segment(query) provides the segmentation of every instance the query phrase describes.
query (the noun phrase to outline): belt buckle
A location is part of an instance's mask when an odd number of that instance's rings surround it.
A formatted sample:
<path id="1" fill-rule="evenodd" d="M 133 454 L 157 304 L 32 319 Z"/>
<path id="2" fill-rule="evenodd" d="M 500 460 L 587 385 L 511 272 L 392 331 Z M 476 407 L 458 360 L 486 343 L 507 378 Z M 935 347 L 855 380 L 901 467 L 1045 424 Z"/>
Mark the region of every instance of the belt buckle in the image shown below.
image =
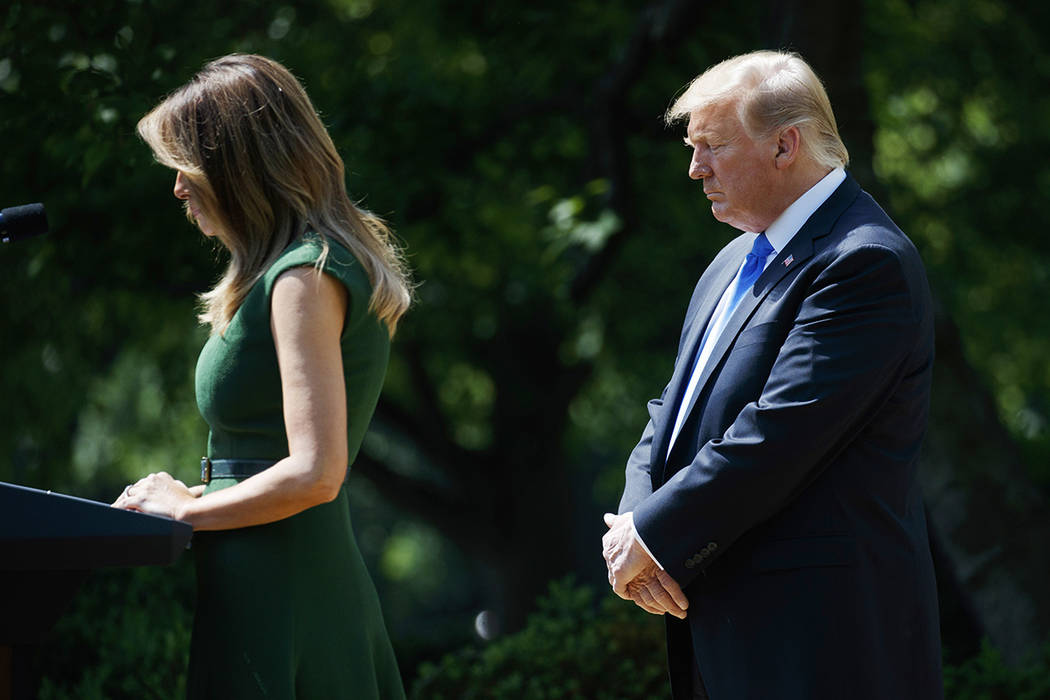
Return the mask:
<path id="1" fill-rule="evenodd" d="M 202 457 L 201 460 L 201 481 L 206 485 L 210 483 L 212 476 L 212 464 L 210 458 Z"/>

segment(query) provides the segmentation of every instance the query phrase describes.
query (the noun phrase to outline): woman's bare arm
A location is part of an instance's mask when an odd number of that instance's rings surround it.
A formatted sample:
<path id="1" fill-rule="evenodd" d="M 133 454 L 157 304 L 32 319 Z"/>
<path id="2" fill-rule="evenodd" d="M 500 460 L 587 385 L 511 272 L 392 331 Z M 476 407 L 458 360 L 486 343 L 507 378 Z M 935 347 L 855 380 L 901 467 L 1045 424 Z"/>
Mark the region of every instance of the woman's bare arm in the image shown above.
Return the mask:
<path id="1" fill-rule="evenodd" d="M 228 488 L 198 497 L 183 484 L 164 473 L 152 474 L 133 485 L 114 505 L 164 515 L 187 521 L 200 530 L 231 529 L 276 521 L 335 498 L 344 479 L 348 460 L 346 401 L 340 342 L 348 300 L 345 287 L 333 278 L 307 267 L 297 267 L 284 272 L 274 284 L 271 302 L 271 325 L 281 376 L 284 419 L 289 445 L 289 456 L 268 469 Z"/>

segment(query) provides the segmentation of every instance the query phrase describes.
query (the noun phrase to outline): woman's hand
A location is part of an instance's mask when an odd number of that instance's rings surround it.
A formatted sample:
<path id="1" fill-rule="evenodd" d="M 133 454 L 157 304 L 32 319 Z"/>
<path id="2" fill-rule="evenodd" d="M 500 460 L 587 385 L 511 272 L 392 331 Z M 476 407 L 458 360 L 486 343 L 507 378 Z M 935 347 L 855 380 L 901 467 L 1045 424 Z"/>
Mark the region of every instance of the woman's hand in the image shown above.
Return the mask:
<path id="1" fill-rule="evenodd" d="M 203 487 L 188 488 L 182 481 L 175 479 L 165 471 L 151 474 L 128 486 L 124 490 L 112 505 L 119 508 L 159 515 L 179 520 L 184 507 L 202 493 Z"/>

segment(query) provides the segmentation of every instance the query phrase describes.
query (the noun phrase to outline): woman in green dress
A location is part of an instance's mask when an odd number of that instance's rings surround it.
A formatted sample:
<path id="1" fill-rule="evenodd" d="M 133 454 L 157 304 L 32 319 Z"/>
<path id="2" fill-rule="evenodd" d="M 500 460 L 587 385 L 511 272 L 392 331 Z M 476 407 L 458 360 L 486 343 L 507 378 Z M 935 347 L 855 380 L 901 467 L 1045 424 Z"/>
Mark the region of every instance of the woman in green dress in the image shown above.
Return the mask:
<path id="1" fill-rule="evenodd" d="M 346 193 L 342 161 L 300 83 L 278 63 L 260 56 L 232 55 L 215 60 L 143 118 L 137 128 L 159 162 L 177 171 L 174 193 L 203 234 L 215 238 L 229 251 L 230 263 L 217 285 L 202 296 L 201 320 L 212 328 L 196 368 L 196 400 L 211 430 L 200 485 L 190 487 L 161 471 L 129 486 L 113 505 L 177 518 L 193 524 L 198 592 L 187 685 L 190 698 L 404 698 L 403 689 L 376 593 L 351 531 L 346 479 L 376 405 L 388 361 L 390 339 L 411 298 L 407 269 L 384 223 L 353 204 Z"/>

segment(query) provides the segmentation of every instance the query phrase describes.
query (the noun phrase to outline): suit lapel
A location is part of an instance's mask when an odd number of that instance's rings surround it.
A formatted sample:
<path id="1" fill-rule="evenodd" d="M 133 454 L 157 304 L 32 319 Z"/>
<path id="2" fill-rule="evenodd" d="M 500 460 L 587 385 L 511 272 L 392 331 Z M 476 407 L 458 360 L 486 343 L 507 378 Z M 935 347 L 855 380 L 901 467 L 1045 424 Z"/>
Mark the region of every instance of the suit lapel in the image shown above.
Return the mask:
<path id="1" fill-rule="evenodd" d="M 725 355 L 755 310 L 768 294 L 788 273 L 801 268 L 806 260 L 814 254 L 814 240 L 827 234 L 844 210 L 853 202 L 860 190 L 857 182 L 847 175 L 846 179 L 808 220 L 770 264 L 756 281 L 751 292 L 744 295 L 719 336 L 699 379 L 687 408 L 687 415 L 693 411 L 697 400 L 714 374 L 714 370 L 720 366 Z M 661 459 L 657 465 L 662 472 L 667 455 L 667 444 L 684 392 L 685 385 L 689 379 L 696 350 L 695 343 L 682 381 L 680 375 L 682 362 L 676 368 L 675 377 L 679 382 L 673 411 L 668 411 L 671 417 L 664 433 L 656 436 L 660 438 L 658 455 Z M 722 288 L 722 292 L 738 271 L 736 266 L 726 265 L 732 269 L 730 277 Z M 742 260 L 747 250 L 737 257 Z M 693 343 L 699 342 L 698 333 Z M 719 300 L 716 295 L 714 305 Z"/>
<path id="2" fill-rule="evenodd" d="M 660 421 L 654 427 L 654 453 L 652 463 L 654 475 L 661 473 L 666 457 L 668 444 L 682 398 L 689 380 L 703 334 L 711 319 L 721 297 L 736 275 L 739 266 L 728 261 L 743 259 L 753 242 L 753 237 L 740 236 L 728 245 L 724 251 L 725 264 L 712 264 L 702 277 L 699 284 L 701 297 L 690 317 L 686 319 L 686 335 L 670 382 L 665 406 L 674 410 L 664 410 Z"/>

